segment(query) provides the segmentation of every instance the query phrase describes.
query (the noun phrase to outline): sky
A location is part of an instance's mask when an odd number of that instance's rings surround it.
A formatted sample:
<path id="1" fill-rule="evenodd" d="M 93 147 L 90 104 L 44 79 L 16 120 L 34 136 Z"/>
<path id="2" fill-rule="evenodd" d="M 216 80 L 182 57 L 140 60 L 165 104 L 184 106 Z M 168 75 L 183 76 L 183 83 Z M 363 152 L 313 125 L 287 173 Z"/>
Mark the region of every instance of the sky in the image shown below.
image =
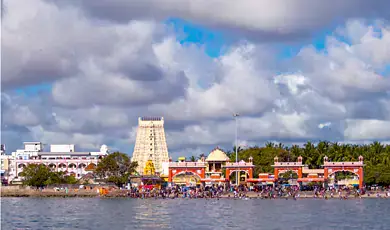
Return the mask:
<path id="1" fill-rule="evenodd" d="M 390 13 L 390 2 L 383 0 L 368 1 L 364 0 L 293 0 L 285 1 L 246 0 L 238 1 L 204 0 L 146 0 L 142 1 L 84 0 L 4 0 L 2 16 L 1 121 L 1 143 L 6 144 L 8 153 L 21 148 L 24 141 L 40 141 L 46 144 L 75 144 L 78 150 L 96 150 L 105 143 L 110 149 L 132 154 L 135 140 L 138 116 L 163 116 L 169 153 L 173 157 L 206 154 L 216 147 L 230 150 L 235 143 L 236 124 L 232 115 L 238 112 L 238 142 L 241 147 L 260 146 L 267 142 L 282 142 L 286 145 L 322 140 L 361 144 L 376 141 L 388 143 L 390 139 Z"/>

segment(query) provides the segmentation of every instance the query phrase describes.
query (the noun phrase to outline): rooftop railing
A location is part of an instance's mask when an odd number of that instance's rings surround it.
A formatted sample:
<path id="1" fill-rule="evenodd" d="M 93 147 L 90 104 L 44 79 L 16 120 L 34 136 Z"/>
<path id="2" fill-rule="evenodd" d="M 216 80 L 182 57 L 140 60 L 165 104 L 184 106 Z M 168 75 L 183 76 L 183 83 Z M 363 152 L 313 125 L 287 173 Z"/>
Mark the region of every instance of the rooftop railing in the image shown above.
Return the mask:
<path id="1" fill-rule="evenodd" d="M 226 163 L 226 165 L 222 167 L 233 167 L 248 166 L 254 166 L 253 163 L 242 162 L 239 162 L 235 163 Z"/>
<path id="2" fill-rule="evenodd" d="M 301 166 L 299 167 L 304 166 L 302 163 L 303 162 L 274 162 L 273 166 Z"/>
<path id="3" fill-rule="evenodd" d="M 335 166 L 335 167 L 342 166 L 355 166 L 353 167 L 360 166 L 364 166 L 364 163 L 362 161 L 358 161 L 356 162 L 324 162 L 324 166 L 330 167 Z"/>
<path id="4" fill-rule="evenodd" d="M 170 162 L 169 165 L 169 167 L 204 167 L 207 165 L 203 162 Z"/>
<path id="5" fill-rule="evenodd" d="M 30 159 L 26 160 L 22 159 L 15 159 L 15 162 L 18 163 L 42 163 L 40 162 L 47 163 L 66 163 L 64 162 L 72 163 L 81 162 L 79 163 L 92 162 L 96 162 L 99 160 L 97 159 Z"/>

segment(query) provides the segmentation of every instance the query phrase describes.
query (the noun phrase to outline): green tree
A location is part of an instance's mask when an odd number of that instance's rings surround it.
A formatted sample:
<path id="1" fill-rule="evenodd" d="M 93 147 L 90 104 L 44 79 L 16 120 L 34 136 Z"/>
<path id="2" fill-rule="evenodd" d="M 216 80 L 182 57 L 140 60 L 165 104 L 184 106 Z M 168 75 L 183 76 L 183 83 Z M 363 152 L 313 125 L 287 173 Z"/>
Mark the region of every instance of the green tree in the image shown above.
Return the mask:
<path id="1" fill-rule="evenodd" d="M 60 173 L 57 173 L 52 171 L 46 166 L 42 164 L 29 164 L 28 166 L 24 168 L 23 172 L 20 175 L 24 177 L 23 182 L 26 185 L 33 186 L 38 188 L 43 187 L 47 185 L 54 184 L 58 184 L 62 182 L 62 178 Z"/>
<path id="2" fill-rule="evenodd" d="M 191 156 L 190 159 L 191 162 L 196 162 L 196 157 L 195 156 Z"/>
<path id="3" fill-rule="evenodd" d="M 77 184 L 78 182 L 78 181 L 75 177 L 74 175 L 64 175 L 63 180 L 65 184 Z"/>
<path id="4" fill-rule="evenodd" d="M 139 164 L 136 162 L 131 162 L 127 154 L 118 152 L 115 152 L 108 155 L 104 158 L 100 160 L 95 170 L 96 175 L 103 179 L 107 179 L 105 181 L 115 183 L 119 187 L 121 187 L 128 182 L 128 179 L 131 174 L 135 173 L 136 168 Z"/>
<path id="5" fill-rule="evenodd" d="M 298 176 L 295 172 L 291 171 L 286 171 L 288 172 L 281 173 L 279 176 L 280 179 L 284 181 L 285 184 L 288 180 L 293 179 L 297 179 L 298 177 Z"/>

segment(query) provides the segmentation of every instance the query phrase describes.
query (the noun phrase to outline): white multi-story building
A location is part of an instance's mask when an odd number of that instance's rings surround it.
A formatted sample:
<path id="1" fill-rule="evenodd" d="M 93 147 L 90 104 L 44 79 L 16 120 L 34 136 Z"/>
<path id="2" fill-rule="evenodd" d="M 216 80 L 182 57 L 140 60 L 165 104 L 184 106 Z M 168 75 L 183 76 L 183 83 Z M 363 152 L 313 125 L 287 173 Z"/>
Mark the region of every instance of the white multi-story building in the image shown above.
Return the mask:
<path id="1" fill-rule="evenodd" d="M 89 172 L 85 170 L 87 167 L 92 168 L 96 167 L 100 159 L 108 154 L 108 149 L 106 145 L 102 145 L 99 152 L 79 152 L 75 151 L 75 146 L 71 144 L 57 145 L 50 145 L 50 152 L 44 152 L 43 144 L 40 142 L 24 142 L 24 149 L 18 150 L 12 153 L 12 160 L 9 169 L 9 176 L 8 180 L 14 182 L 22 181 L 21 173 L 26 166 L 30 164 L 43 164 L 55 171 L 63 171 L 73 175 L 78 179 Z"/>

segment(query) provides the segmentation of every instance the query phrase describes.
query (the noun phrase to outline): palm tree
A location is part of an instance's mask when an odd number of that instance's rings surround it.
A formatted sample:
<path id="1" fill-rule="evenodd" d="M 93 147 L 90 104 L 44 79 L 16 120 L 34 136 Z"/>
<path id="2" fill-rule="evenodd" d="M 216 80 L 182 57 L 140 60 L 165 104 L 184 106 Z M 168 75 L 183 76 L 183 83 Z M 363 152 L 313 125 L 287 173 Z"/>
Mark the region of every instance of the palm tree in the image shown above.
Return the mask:
<path id="1" fill-rule="evenodd" d="M 276 145 L 272 142 L 266 142 L 265 146 L 268 148 L 274 148 L 275 146 Z"/>
<path id="2" fill-rule="evenodd" d="M 238 145 L 237 151 L 238 153 L 242 151 L 243 150 L 240 145 L 239 147 Z M 237 152 L 236 151 L 236 146 L 233 146 L 233 153 Z"/>
<path id="3" fill-rule="evenodd" d="M 191 156 L 190 159 L 191 162 L 196 162 L 196 160 L 197 160 L 195 156 Z"/>

